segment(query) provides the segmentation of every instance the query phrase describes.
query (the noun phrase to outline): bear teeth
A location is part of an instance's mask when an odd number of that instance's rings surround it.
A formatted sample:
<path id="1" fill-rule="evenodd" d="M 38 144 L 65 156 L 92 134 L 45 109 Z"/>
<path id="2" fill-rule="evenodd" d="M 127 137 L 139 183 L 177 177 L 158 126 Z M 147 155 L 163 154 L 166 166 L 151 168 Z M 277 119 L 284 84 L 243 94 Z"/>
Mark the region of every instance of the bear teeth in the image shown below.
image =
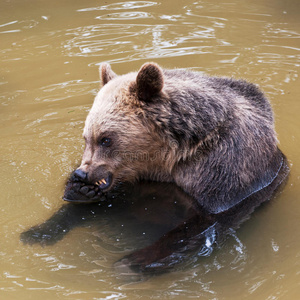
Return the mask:
<path id="1" fill-rule="evenodd" d="M 105 184 L 106 186 L 107 183 L 105 179 L 104 178 L 100 180 L 95 183 L 97 185 Z"/>

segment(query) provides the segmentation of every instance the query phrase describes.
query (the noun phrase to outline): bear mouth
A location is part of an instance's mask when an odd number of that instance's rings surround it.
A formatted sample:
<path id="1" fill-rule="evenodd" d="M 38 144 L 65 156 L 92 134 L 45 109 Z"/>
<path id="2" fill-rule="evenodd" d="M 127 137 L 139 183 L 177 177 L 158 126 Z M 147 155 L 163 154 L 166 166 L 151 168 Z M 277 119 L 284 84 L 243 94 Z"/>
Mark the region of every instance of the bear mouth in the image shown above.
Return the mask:
<path id="1" fill-rule="evenodd" d="M 112 180 L 112 176 L 110 173 L 106 178 L 102 178 L 102 179 L 94 183 L 94 185 L 99 187 L 99 189 L 104 190 L 111 186 Z"/>
<path id="2" fill-rule="evenodd" d="M 110 172 L 106 177 L 99 180 L 92 184 L 77 180 L 72 176 L 67 183 L 66 186 L 63 198 L 64 201 L 76 203 L 89 203 L 102 201 L 106 200 L 105 193 L 109 188 L 112 184 L 112 175 Z"/>

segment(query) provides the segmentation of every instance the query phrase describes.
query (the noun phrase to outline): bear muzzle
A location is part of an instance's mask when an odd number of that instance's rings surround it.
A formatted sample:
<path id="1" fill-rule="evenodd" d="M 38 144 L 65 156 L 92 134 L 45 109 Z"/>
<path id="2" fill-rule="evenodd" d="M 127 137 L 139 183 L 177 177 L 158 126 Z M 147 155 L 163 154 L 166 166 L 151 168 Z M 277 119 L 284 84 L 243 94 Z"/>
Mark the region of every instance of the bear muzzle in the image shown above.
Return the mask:
<path id="1" fill-rule="evenodd" d="M 106 168 L 102 166 L 99 167 L 93 170 L 87 172 L 83 170 L 80 168 L 76 169 L 73 173 L 73 180 L 76 181 L 80 181 L 87 184 L 92 185 L 99 187 L 99 189 L 104 190 L 111 186 L 112 180 L 112 173 L 106 170 Z"/>

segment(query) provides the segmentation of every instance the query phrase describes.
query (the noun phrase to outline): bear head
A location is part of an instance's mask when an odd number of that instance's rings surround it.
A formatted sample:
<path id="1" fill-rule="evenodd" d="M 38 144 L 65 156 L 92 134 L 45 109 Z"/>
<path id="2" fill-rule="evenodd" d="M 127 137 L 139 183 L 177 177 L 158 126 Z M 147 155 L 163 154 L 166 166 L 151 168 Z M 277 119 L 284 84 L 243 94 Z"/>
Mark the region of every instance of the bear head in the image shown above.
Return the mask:
<path id="1" fill-rule="evenodd" d="M 95 98 L 93 105 L 86 119 L 83 135 L 85 142 L 85 148 L 80 166 L 74 173 L 76 178 L 88 184 L 96 186 L 102 191 L 106 191 L 119 182 L 127 181 L 132 182 L 139 178 L 163 181 L 170 181 L 170 172 L 172 168 L 172 159 L 176 146 L 163 129 L 165 105 L 169 101 L 163 91 L 164 81 L 162 69 L 155 63 L 147 63 L 142 66 L 138 73 L 131 73 L 118 77 L 112 70 L 109 64 L 103 62 L 100 67 L 100 76 L 102 87 Z"/>

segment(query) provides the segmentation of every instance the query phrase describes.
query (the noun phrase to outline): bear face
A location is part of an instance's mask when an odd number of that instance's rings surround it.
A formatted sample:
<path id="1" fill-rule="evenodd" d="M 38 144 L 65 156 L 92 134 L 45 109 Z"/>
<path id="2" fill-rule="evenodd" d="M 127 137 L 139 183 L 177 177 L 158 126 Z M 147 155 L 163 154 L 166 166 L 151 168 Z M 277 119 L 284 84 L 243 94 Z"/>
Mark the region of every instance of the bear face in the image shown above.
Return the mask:
<path id="1" fill-rule="evenodd" d="M 117 76 L 108 64 L 104 63 L 100 67 L 100 75 L 102 86 L 87 117 L 83 134 L 86 144 L 80 167 L 76 170 L 67 187 L 65 195 L 65 200 L 97 200 L 103 194 L 121 182 L 127 181 L 131 182 L 142 179 L 169 182 L 174 182 L 210 212 L 219 213 L 228 209 L 271 183 L 279 172 L 283 162 L 282 154 L 277 147 L 277 141 L 273 123 L 273 116 L 270 104 L 261 91 L 254 85 L 241 80 L 205 76 L 200 73 L 181 70 L 164 70 L 154 63 L 145 63 L 138 72 Z"/>

